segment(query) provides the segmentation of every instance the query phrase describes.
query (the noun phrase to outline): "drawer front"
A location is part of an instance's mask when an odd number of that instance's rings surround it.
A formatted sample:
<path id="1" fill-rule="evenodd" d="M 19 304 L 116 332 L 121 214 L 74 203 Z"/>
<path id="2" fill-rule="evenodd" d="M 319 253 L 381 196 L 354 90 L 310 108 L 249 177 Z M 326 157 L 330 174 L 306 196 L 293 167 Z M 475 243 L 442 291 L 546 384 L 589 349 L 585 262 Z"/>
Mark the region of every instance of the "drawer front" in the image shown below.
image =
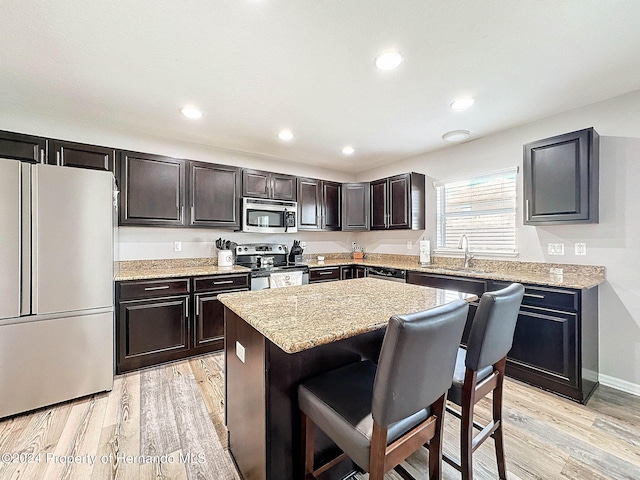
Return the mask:
<path id="1" fill-rule="evenodd" d="M 527 306 L 531 306 L 556 310 L 577 312 L 580 304 L 580 292 L 576 290 L 569 290 L 546 287 L 530 286 L 525 286 L 525 293 L 523 298 L 522 305 Z M 500 289 L 510 285 L 510 282 L 501 282 L 493 281 L 493 290 Z"/>
<path id="2" fill-rule="evenodd" d="M 340 267 L 336 266 L 337 267 L 315 268 L 309 270 L 309 283 L 336 280 L 340 280 Z"/>
<path id="3" fill-rule="evenodd" d="M 120 300 L 149 298 L 154 297 L 162 297 L 188 294 L 190 292 L 189 283 L 189 279 L 185 278 L 179 279 L 153 280 L 117 282 L 117 286 Z"/>
<path id="4" fill-rule="evenodd" d="M 221 290 L 236 289 L 244 287 L 249 287 L 249 274 L 242 274 L 240 275 L 218 275 L 206 277 L 198 277 L 194 278 L 194 292 L 208 292 Z"/>

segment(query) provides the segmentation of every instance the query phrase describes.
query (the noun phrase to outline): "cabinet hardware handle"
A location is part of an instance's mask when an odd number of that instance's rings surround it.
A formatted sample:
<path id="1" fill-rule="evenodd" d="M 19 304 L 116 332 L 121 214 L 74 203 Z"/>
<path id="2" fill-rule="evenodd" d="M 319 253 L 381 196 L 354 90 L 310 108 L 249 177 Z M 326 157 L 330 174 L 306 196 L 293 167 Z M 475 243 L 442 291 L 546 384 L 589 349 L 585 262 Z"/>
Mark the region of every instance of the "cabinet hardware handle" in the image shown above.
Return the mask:
<path id="1" fill-rule="evenodd" d="M 199 305 L 200 303 L 199 298 L 196 298 L 195 301 L 195 316 L 197 317 L 199 314 Z"/>
<path id="2" fill-rule="evenodd" d="M 187 299 L 187 302 L 185 304 L 186 309 L 186 313 L 185 317 L 188 318 L 189 318 L 189 302 Z"/>
<path id="3" fill-rule="evenodd" d="M 168 285 L 163 285 L 165 286 L 149 287 L 145 287 L 144 291 L 150 291 L 159 290 L 168 289 L 171 287 Z"/>
<path id="4" fill-rule="evenodd" d="M 60 166 L 61 162 L 61 155 L 60 151 L 57 151 L 56 154 L 56 165 Z"/>
<path id="5" fill-rule="evenodd" d="M 190 218 L 191 223 L 193 223 L 195 218 L 194 214 L 195 210 L 195 207 L 193 206 L 191 206 L 191 210 L 190 212 L 191 220 Z"/>
<path id="6" fill-rule="evenodd" d="M 525 293 L 524 296 L 527 297 L 542 299 L 546 298 L 545 297 L 545 295 L 535 294 Z"/>
<path id="7" fill-rule="evenodd" d="M 320 275 L 330 275 L 334 273 L 333 271 L 322 271 L 324 272 L 319 272 Z"/>
<path id="8" fill-rule="evenodd" d="M 526 203 L 526 213 L 525 213 L 527 221 L 528 220 L 530 220 L 530 209 L 529 202 L 530 202 L 527 198 Z"/>
<path id="9" fill-rule="evenodd" d="M 213 283 L 214 285 L 227 284 L 233 283 L 233 280 L 226 280 L 224 281 L 214 281 Z"/>
<path id="10" fill-rule="evenodd" d="M 44 149 L 40 149 L 40 163 L 45 163 L 45 153 Z"/>

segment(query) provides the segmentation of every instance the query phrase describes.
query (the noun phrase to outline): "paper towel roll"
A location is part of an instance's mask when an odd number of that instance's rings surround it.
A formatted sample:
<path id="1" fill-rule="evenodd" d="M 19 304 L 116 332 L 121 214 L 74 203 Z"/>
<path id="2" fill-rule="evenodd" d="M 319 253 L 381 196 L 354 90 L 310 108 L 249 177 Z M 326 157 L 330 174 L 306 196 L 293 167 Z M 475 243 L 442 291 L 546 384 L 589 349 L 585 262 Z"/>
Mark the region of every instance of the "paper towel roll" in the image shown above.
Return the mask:
<path id="1" fill-rule="evenodd" d="M 430 240 L 420 240 L 419 245 L 419 260 L 421 264 L 431 264 L 430 255 Z"/>

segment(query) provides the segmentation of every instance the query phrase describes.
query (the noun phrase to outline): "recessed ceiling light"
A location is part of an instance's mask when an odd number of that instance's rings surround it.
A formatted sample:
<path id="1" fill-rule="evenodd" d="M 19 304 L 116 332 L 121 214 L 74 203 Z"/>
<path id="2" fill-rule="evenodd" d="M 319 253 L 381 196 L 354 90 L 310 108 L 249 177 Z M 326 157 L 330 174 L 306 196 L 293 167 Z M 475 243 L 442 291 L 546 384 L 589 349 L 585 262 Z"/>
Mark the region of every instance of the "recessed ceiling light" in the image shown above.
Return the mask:
<path id="1" fill-rule="evenodd" d="M 341 152 L 346 155 L 350 155 L 354 153 L 355 151 L 355 149 L 351 146 L 346 146 L 342 148 Z"/>
<path id="2" fill-rule="evenodd" d="M 466 130 L 455 130 L 445 133 L 442 137 L 443 139 L 450 142 L 460 142 L 468 139 L 470 135 L 470 132 Z"/>
<path id="3" fill-rule="evenodd" d="M 458 111 L 463 111 L 471 107 L 475 102 L 474 98 L 468 97 L 461 97 L 452 102 L 450 106 L 453 110 Z"/>
<path id="4" fill-rule="evenodd" d="M 391 70 L 397 68 L 403 60 L 403 56 L 399 52 L 395 51 L 385 51 L 376 57 L 375 61 L 375 65 L 378 69 L 383 70 Z"/>
<path id="5" fill-rule="evenodd" d="M 203 115 L 201 111 L 195 107 L 193 106 L 185 106 L 181 111 L 185 116 L 191 119 L 198 119 L 202 117 Z"/>
<path id="6" fill-rule="evenodd" d="M 293 138 L 294 137 L 292 132 L 290 130 L 286 129 L 279 131 L 278 136 L 279 138 L 284 141 L 291 141 Z"/>

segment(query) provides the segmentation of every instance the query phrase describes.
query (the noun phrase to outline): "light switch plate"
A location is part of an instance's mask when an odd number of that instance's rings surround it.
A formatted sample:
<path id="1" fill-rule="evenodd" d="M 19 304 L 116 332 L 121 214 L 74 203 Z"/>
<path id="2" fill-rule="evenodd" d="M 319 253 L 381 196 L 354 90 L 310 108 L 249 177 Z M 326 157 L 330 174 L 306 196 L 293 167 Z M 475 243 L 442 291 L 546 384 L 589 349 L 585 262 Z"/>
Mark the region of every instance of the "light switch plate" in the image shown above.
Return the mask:
<path id="1" fill-rule="evenodd" d="M 174 244 L 174 251 L 176 252 L 180 252 L 182 249 L 182 242 L 178 241 L 175 241 Z"/>
<path id="2" fill-rule="evenodd" d="M 586 250 L 587 246 L 586 243 L 575 243 L 574 245 L 575 251 L 575 255 L 578 256 L 585 256 L 586 254 Z"/>
<path id="3" fill-rule="evenodd" d="M 245 348 L 240 342 L 236 341 L 236 355 L 240 360 L 243 363 L 245 363 Z"/>
<path id="4" fill-rule="evenodd" d="M 413 245 L 411 241 L 407 241 L 407 249 L 410 250 L 411 250 Z"/>

